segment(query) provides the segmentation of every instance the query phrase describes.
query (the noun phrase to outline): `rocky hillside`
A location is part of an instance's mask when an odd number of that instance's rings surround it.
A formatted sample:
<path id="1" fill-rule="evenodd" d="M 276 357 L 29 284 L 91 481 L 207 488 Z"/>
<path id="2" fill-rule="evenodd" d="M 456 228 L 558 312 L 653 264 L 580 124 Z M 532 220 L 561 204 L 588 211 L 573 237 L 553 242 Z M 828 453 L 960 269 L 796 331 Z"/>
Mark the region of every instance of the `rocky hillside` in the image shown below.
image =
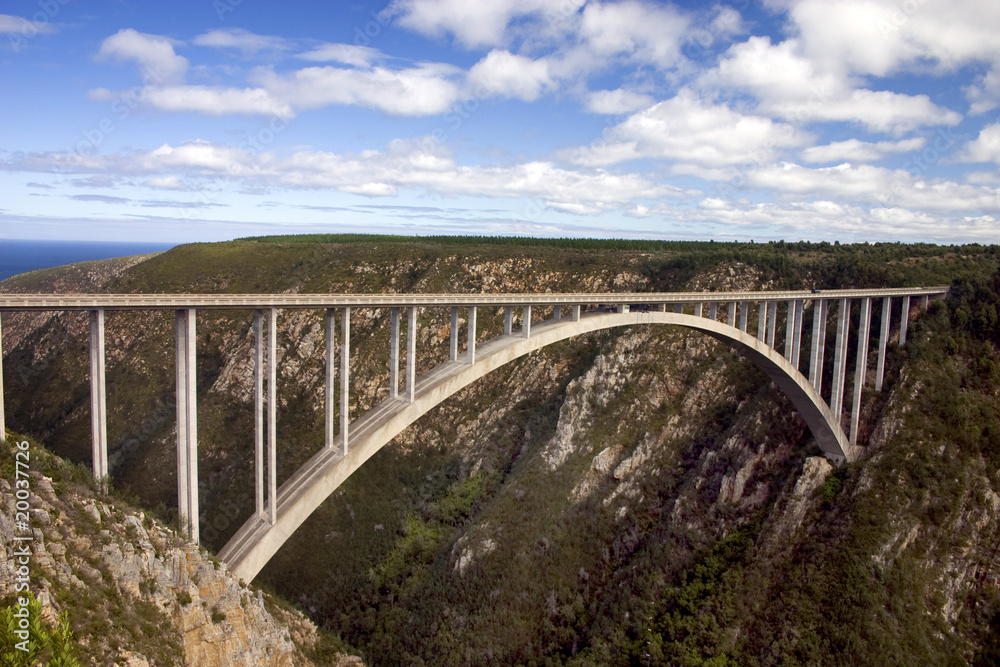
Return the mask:
<path id="1" fill-rule="evenodd" d="M 981 330 L 963 334 L 967 322 L 990 321 L 987 307 L 935 306 L 912 330 L 913 345 L 890 350 L 887 392 L 867 390 L 861 435 L 871 452 L 859 463 L 832 469 L 789 404 L 755 368 L 715 341 L 674 329 L 623 329 L 568 340 L 495 371 L 424 417 L 359 470 L 292 538 L 258 577 L 375 664 L 840 664 L 847 655 L 857 664 L 987 664 L 1000 630 L 998 480 L 1000 445 L 989 415 L 998 415 L 997 343 Z M 985 286 L 997 267 L 996 248 L 901 246 L 571 243 L 503 245 L 448 238 L 423 242 L 335 238 L 308 243 L 253 241 L 185 246 L 141 262 L 80 290 L 215 292 L 614 291 L 947 284 L 960 277 Z M 167 314 L 112 313 L 107 316 L 109 432 L 114 482 L 168 523 L 175 515 L 172 322 Z M 199 427 L 203 542 L 219 549 L 253 508 L 250 313 L 199 313 Z M 9 424 L 76 461 L 90 460 L 84 317 L 65 313 L 43 321 L 5 315 L 4 329 L 22 327 L 22 339 L 5 349 Z M 279 482 L 322 444 L 322 313 L 290 311 L 279 314 Z M 358 416 L 387 394 L 387 312 L 361 309 L 353 317 L 352 416 Z M 418 369 L 427 369 L 447 356 L 448 312 L 429 309 L 420 313 Z M 502 313 L 479 312 L 482 341 L 502 330 Z M 24 277 L 3 283 L 4 289 L 31 289 Z"/>
<path id="2" fill-rule="evenodd" d="M 55 627 L 64 612 L 74 633 L 75 656 L 80 664 L 144 666 L 166 665 L 275 666 L 326 664 L 360 664 L 359 660 L 336 655 L 311 621 L 261 589 L 248 587 L 203 549 L 186 541 L 144 512 L 131 509 L 125 501 L 99 493 L 85 471 L 51 455 L 37 444 L 12 435 L 4 449 L 3 478 L 0 483 L 0 540 L 6 554 L 0 572 L 0 600 L 11 601 L 16 597 L 17 569 L 13 552 L 27 544 L 30 549 L 30 589 L 40 602 L 43 626 Z M 32 542 L 17 541 L 16 537 L 27 535 L 15 525 L 15 498 L 10 481 L 15 479 L 14 452 L 27 451 L 31 467 L 29 504 Z M 11 445 L 22 442 L 21 450 Z"/>

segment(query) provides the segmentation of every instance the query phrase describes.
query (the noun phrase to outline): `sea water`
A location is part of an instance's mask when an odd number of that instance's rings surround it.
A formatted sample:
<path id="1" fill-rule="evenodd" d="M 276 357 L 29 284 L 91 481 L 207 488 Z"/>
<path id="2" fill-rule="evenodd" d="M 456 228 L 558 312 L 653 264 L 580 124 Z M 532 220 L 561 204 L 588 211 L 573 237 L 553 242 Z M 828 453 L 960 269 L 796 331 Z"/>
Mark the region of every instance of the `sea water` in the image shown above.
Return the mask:
<path id="1" fill-rule="evenodd" d="M 32 270 L 85 261 L 105 259 L 157 252 L 168 250 L 176 245 L 171 243 L 129 242 L 52 241 L 48 240 L 0 240 L 0 280 Z"/>

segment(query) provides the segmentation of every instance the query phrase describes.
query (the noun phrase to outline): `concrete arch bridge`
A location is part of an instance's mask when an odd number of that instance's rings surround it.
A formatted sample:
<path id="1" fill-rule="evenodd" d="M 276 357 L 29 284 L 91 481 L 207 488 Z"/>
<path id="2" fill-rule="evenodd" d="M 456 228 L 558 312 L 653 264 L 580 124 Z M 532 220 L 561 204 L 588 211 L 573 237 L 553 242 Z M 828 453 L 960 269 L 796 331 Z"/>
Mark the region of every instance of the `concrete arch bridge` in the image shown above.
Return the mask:
<path id="1" fill-rule="evenodd" d="M 199 309 L 254 309 L 255 369 L 255 511 L 218 554 L 240 578 L 250 582 L 294 531 L 350 475 L 408 425 L 464 387 L 510 361 L 567 338 L 614 327 L 637 325 L 674 325 L 702 332 L 742 352 L 787 395 L 828 457 L 838 463 L 855 460 L 864 449 L 856 440 L 862 393 L 866 376 L 873 299 L 883 300 L 874 390 L 882 390 L 886 347 L 892 328 L 893 301 L 897 299 L 899 344 L 905 344 L 911 300 L 917 299 L 921 308 L 947 292 L 947 287 L 853 290 L 707 293 L 326 295 L 285 295 L 112 294 L 108 295 L 0 294 L 0 311 L 89 311 L 93 471 L 97 479 L 108 476 L 105 395 L 104 313 L 108 310 L 175 310 L 178 501 L 180 521 L 189 539 L 199 540 L 195 321 Z M 277 310 L 281 309 L 325 309 L 327 333 L 326 350 L 325 442 L 322 448 L 278 488 L 276 481 L 276 363 Z M 353 422 L 349 418 L 351 311 L 358 308 L 389 308 L 390 344 L 389 397 Z M 451 311 L 450 359 L 417 378 L 415 370 L 418 312 L 422 308 L 445 308 Z M 842 428 L 851 300 L 861 301 L 857 356 L 848 430 Z M 477 308 L 504 309 L 504 334 L 477 344 Z M 837 317 L 831 388 L 827 399 L 821 395 L 828 317 Z M 812 329 L 808 347 L 803 345 L 803 312 L 812 308 Z M 784 350 L 775 349 L 779 306 L 784 316 Z M 463 346 L 459 338 L 459 310 L 466 310 L 467 335 Z M 5 433 L 2 379 L 0 371 L 0 433 Z M 755 333 L 750 333 L 751 310 L 757 315 Z M 335 423 L 335 406 L 339 400 L 340 423 Z"/>

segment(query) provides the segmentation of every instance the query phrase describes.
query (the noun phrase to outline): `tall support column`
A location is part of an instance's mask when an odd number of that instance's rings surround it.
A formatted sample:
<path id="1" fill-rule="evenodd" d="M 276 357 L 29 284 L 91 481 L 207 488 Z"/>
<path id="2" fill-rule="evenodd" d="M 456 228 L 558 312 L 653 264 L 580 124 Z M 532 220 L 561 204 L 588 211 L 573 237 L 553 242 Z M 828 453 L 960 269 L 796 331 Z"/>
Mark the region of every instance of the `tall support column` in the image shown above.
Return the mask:
<path id="1" fill-rule="evenodd" d="M 748 325 L 748 321 L 749 301 L 741 301 L 740 304 L 739 329 L 743 332 L 747 332 Z"/>
<path id="2" fill-rule="evenodd" d="M 824 334 L 826 326 L 827 300 L 814 301 L 813 312 L 813 325 L 810 362 L 810 373 L 809 377 L 810 383 L 817 391 L 821 391 L 824 350 Z"/>
<path id="3" fill-rule="evenodd" d="M 901 346 L 905 345 L 908 325 L 908 316 L 910 308 L 910 296 L 903 296 L 902 299 L 899 344 Z"/>
<path id="4" fill-rule="evenodd" d="M 468 308 L 468 332 L 467 355 L 467 363 L 472 366 L 475 362 L 476 356 L 476 340 L 477 318 L 477 309 L 474 305 Z"/>
<path id="5" fill-rule="evenodd" d="M 882 392 L 887 343 L 890 329 L 891 319 L 891 297 L 887 296 L 883 298 L 879 344 L 875 383 L 875 392 Z"/>
<path id="6" fill-rule="evenodd" d="M 332 450 L 335 440 L 335 407 L 336 403 L 335 390 L 336 385 L 335 370 L 335 310 L 330 308 L 325 310 L 326 330 L 326 352 L 325 359 L 326 363 L 325 392 L 325 447 Z"/>
<path id="7" fill-rule="evenodd" d="M 3 366 L 2 361 L 3 357 L 2 346 L 2 334 L 0 334 L 0 440 L 6 440 L 5 409 L 3 385 Z"/>
<path id="8" fill-rule="evenodd" d="M 581 305 L 575 305 L 571 307 L 571 321 L 578 322 L 581 316 Z"/>
<path id="9" fill-rule="evenodd" d="M 921 295 L 921 309 L 924 313 L 928 310 L 929 302 L 929 295 Z"/>
<path id="10" fill-rule="evenodd" d="M 104 485 L 109 474 L 107 456 L 106 390 L 104 309 L 90 310 L 89 316 L 90 334 L 90 369 L 91 391 L 92 449 L 93 476 Z"/>
<path id="11" fill-rule="evenodd" d="M 795 311 L 795 300 L 787 301 L 786 318 L 785 350 L 783 355 L 785 359 L 791 363 L 794 341 Z"/>
<path id="12" fill-rule="evenodd" d="M 718 310 L 718 303 L 713 301 L 709 306 L 709 319 L 713 320 L 713 321 L 717 320 Z"/>
<path id="13" fill-rule="evenodd" d="M 554 305 L 553 308 L 553 320 L 562 320 L 562 305 Z"/>
<path id="14" fill-rule="evenodd" d="M 842 403 L 846 368 L 847 344 L 849 321 L 850 299 L 842 298 L 839 302 L 839 307 L 835 348 L 833 383 L 831 393 L 830 407 L 835 419 L 839 421 L 842 411 Z"/>
<path id="15" fill-rule="evenodd" d="M 390 398 L 397 398 L 399 391 L 399 372 L 400 350 L 400 314 L 398 306 L 390 309 L 390 333 L 391 337 L 390 348 L 390 366 L 389 377 L 390 387 L 389 394 Z"/>
<path id="16" fill-rule="evenodd" d="M 416 306 L 411 306 L 408 310 L 407 335 L 407 351 L 406 368 L 405 391 L 407 403 L 412 403 L 415 399 L 416 359 L 417 308 Z"/>
<path id="17" fill-rule="evenodd" d="M 199 515 L 197 453 L 196 357 L 196 313 L 195 308 L 175 311 L 176 355 L 178 460 L 178 494 L 179 516 L 182 529 L 191 541 L 197 542 L 199 538 Z"/>
<path id="18" fill-rule="evenodd" d="M 450 346 L 450 360 L 455 362 L 458 358 L 458 332 L 459 328 L 458 321 L 458 307 L 452 307 L 451 310 Z"/>
<path id="19" fill-rule="evenodd" d="M 620 313 L 628 313 L 629 311 L 629 304 L 626 304 L 622 303 L 617 306 L 617 312 Z"/>
<path id="20" fill-rule="evenodd" d="M 768 302 L 764 301 L 760 301 L 759 306 L 757 338 L 760 341 L 765 341 L 767 328 L 767 316 Z"/>
<path id="21" fill-rule="evenodd" d="M 727 304 L 727 324 L 733 327 L 736 327 L 736 322 L 737 302 L 734 301 Z"/>
<path id="22" fill-rule="evenodd" d="M 175 313 L 175 342 L 177 447 L 178 515 L 182 535 L 189 535 L 190 517 L 188 502 L 188 458 L 187 453 L 189 436 L 186 404 L 188 396 L 186 388 L 187 378 L 187 347 L 186 342 L 187 330 L 185 324 L 187 311 L 178 309 Z"/>
<path id="23" fill-rule="evenodd" d="M 801 349 L 802 328 L 804 303 L 801 299 L 794 302 L 794 323 L 792 335 L 793 335 L 791 362 L 792 366 L 798 369 Z"/>
<path id="24" fill-rule="evenodd" d="M 513 314 L 513 310 L 511 306 L 504 306 L 504 335 L 512 335 Z"/>
<path id="25" fill-rule="evenodd" d="M 871 302 L 871 298 L 864 298 L 862 303 L 858 339 L 856 370 L 851 414 L 850 439 L 851 444 L 857 444 L 857 436 L 860 413 L 861 398 L 867 370 L 867 362 L 869 342 L 869 333 Z"/>
<path id="26" fill-rule="evenodd" d="M 531 306 L 523 306 L 522 329 L 522 338 L 530 338 L 531 318 Z"/>
<path id="27" fill-rule="evenodd" d="M 777 310 L 777 301 L 768 301 L 768 320 L 767 329 L 766 344 L 773 349 L 775 344 Z"/>
<path id="28" fill-rule="evenodd" d="M 264 342 L 263 313 L 262 309 L 255 309 L 254 314 L 254 392 L 255 414 L 255 445 L 254 450 L 255 472 L 255 512 L 260 518 L 265 519 L 264 492 L 264 376 Z M 332 391 L 328 386 L 328 393 Z"/>
<path id="29" fill-rule="evenodd" d="M 350 420 L 349 409 L 350 381 L 350 333 L 351 307 L 343 307 L 342 314 L 340 381 L 340 413 L 341 455 L 346 457 L 349 447 L 349 424 Z"/>
<path id="30" fill-rule="evenodd" d="M 267 385 L 267 452 L 268 520 L 272 526 L 276 521 L 277 500 L 276 467 L 276 415 L 277 399 L 276 395 L 277 381 L 277 308 L 269 308 L 268 316 L 267 336 L 268 340 L 267 363 L 268 376 Z"/>
<path id="31" fill-rule="evenodd" d="M 699 302 L 694 305 L 694 317 L 703 317 L 703 303 Z"/>

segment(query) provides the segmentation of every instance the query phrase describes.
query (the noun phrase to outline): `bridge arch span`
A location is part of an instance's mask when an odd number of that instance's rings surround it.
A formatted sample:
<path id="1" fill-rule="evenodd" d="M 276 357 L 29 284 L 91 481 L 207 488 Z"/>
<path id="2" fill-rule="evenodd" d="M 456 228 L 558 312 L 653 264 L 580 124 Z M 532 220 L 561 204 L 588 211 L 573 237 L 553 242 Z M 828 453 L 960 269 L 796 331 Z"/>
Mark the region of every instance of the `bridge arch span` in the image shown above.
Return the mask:
<path id="1" fill-rule="evenodd" d="M 802 416 L 825 454 L 837 462 L 854 460 L 862 448 L 851 445 L 839 422 L 809 380 L 776 351 L 764 343 L 732 326 L 707 318 L 668 312 L 625 312 L 621 313 L 588 313 L 576 320 L 561 319 L 532 324 L 530 338 L 507 334 L 478 345 L 475 364 L 458 361 L 444 362 L 416 380 L 413 401 L 408 403 L 401 397 L 387 399 L 349 425 L 350 446 L 345 456 L 340 455 L 338 448 L 325 448 L 312 457 L 277 490 L 276 520 L 272 525 L 260 515 L 254 515 L 241 527 L 218 555 L 242 580 L 251 581 L 298 527 L 359 467 L 409 425 L 454 394 L 504 364 L 552 344 L 582 334 L 623 326 L 661 324 L 678 326 L 702 332 L 743 353 L 772 379 Z"/>

